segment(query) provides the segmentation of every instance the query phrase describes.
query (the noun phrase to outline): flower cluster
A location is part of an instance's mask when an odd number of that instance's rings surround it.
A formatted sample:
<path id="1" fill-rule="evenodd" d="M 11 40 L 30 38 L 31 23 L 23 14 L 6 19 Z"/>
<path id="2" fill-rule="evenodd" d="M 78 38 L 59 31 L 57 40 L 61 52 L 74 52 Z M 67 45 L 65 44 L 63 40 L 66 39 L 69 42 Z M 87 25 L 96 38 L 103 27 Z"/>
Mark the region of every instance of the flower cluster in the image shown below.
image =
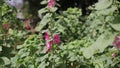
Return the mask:
<path id="1" fill-rule="evenodd" d="M 56 2 L 56 0 L 48 0 L 48 7 L 51 8 L 55 6 Z"/>
<path id="2" fill-rule="evenodd" d="M 120 36 L 116 36 L 114 42 L 113 41 L 113 45 L 116 49 L 120 50 Z"/>
<path id="3" fill-rule="evenodd" d="M 57 34 L 55 34 L 52 40 L 50 36 L 47 31 L 46 33 L 45 31 L 45 38 L 47 50 L 47 52 L 49 52 L 51 48 L 52 44 L 58 44 L 56 45 L 60 44 L 60 36 Z"/>

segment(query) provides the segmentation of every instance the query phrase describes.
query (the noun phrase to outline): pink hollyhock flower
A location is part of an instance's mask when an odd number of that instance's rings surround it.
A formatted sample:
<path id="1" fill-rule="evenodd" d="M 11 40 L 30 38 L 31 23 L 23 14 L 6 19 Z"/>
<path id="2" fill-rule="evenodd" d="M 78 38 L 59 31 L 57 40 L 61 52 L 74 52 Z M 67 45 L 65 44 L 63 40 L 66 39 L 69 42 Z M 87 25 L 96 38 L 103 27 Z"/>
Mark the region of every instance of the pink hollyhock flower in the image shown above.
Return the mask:
<path id="1" fill-rule="evenodd" d="M 50 37 L 48 33 L 49 32 L 45 32 L 45 38 L 46 42 L 47 52 L 49 52 L 51 48 L 52 44 L 52 41 L 50 41 Z"/>
<path id="2" fill-rule="evenodd" d="M 116 36 L 115 38 L 116 40 L 120 40 L 120 36 Z"/>
<path id="3" fill-rule="evenodd" d="M 48 41 L 49 42 L 46 42 L 47 51 L 48 53 L 51 49 L 52 43 L 52 41 Z"/>
<path id="4" fill-rule="evenodd" d="M 56 0 L 48 0 L 48 7 L 51 8 L 55 6 L 56 2 Z"/>
<path id="5" fill-rule="evenodd" d="M 27 30 L 30 30 L 31 28 L 28 24 L 26 27 Z"/>
<path id="6" fill-rule="evenodd" d="M 48 33 L 49 32 L 45 32 L 45 39 L 46 41 L 50 39 L 50 37 Z"/>
<path id="7" fill-rule="evenodd" d="M 56 44 L 58 44 L 62 41 L 60 41 L 60 36 L 57 34 L 55 34 L 53 38 L 53 42 Z"/>
<path id="8" fill-rule="evenodd" d="M 118 55 L 116 53 L 112 53 L 112 55 L 110 55 L 114 58 Z"/>
<path id="9" fill-rule="evenodd" d="M 114 42 L 113 41 L 113 45 L 116 49 L 120 50 L 120 36 L 116 36 Z"/>

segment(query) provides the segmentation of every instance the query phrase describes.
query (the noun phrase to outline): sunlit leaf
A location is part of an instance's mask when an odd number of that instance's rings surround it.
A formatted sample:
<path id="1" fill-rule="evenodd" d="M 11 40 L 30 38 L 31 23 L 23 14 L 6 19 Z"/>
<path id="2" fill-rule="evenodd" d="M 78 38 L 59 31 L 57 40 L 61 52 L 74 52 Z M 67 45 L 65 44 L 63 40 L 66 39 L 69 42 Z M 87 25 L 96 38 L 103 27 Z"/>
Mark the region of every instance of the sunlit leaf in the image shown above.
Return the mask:
<path id="1" fill-rule="evenodd" d="M 10 64 L 10 60 L 6 57 L 0 57 L 4 62 L 4 65 L 6 65 Z"/>
<path id="2" fill-rule="evenodd" d="M 112 5 L 113 1 L 114 0 L 99 0 L 98 3 L 95 4 L 95 9 L 100 10 L 105 9 Z"/>
<path id="3" fill-rule="evenodd" d="M 51 13 L 50 15 L 48 12 L 48 15 L 47 13 L 39 23 L 37 27 L 35 29 L 36 31 L 40 31 L 42 28 L 46 26 L 48 22 L 50 22 Z"/>
<path id="4" fill-rule="evenodd" d="M 107 32 L 105 33 L 98 37 L 98 38 L 92 45 L 87 48 L 86 47 L 83 51 L 83 55 L 87 58 L 88 58 L 92 57 L 98 50 L 98 54 L 100 51 L 100 53 L 104 51 L 105 48 L 111 44 L 112 44 L 113 41 L 116 34 L 110 33 L 111 32 Z"/>
<path id="5" fill-rule="evenodd" d="M 2 46 L 0 46 L 0 51 L 2 51 Z"/>

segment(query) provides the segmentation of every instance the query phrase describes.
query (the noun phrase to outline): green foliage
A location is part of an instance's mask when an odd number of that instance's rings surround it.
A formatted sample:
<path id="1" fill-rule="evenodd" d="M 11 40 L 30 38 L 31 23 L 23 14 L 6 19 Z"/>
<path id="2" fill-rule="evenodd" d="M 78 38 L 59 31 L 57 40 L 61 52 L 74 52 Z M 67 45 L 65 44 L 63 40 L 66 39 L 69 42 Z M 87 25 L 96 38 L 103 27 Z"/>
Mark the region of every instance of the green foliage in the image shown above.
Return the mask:
<path id="1" fill-rule="evenodd" d="M 119 62 L 120 64 L 119 58 L 120 52 L 112 46 L 111 45 L 114 40 L 115 36 L 120 34 L 120 26 L 119 28 L 120 22 L 120 15 L 119 17 L 120 11 L 119 13 L 120 6 L 120 2 L 117 0 L 99 0 L 98 3 L 94 4 L 94 6 L 95 7 L 89 6 L 92 7 L 91 12 L 90 14 L 86 16 L 82 16 L 82 9 L 76 7 L 72 8 L 68 8 L 68 9 L 63 11 L 59 11 L 59 8 L 55 7 L 51 8 L 51 9 L 47 7 L 41 8 L 38 12 L 39 18 L 41 19 L 35 27 L 35 29 L 38 33 L 39 34 L 35 34 L 33 33 L 29 34 L 30 31 L 35 30 L 33 29 L 29 30 L 29 31 L 25 30 L 22 19 L 21 21 L 16 18 L 16 12 L 15 8 L 9 6 L 3 2 L 0 2 L 0 13 L 1 11 L 0 18 L 0 67 L 3 68 L 119 68 L 120 66 Z M 50 52 L 47 52 L 46 42 L 47 41 L 42 38 L 44 38 L 44 34 L 42 34 L 46 31 L 50 32 L 50 36 L 52 41 L 53 35 L 57 33 L 60 35 L 61 43 L 57 45 L 58 44 L 52 44 Z M 43 0 L 40 4 L 47 4 L 47 0 Z M 113 58 L 111 55 L 112 53 L 116 53 L 118 55 Z M 4 25 L 7 25 L 7 29 L 6 26 L 4 29 Z"/>
<path id="2" fill-rule="evenodd" d="M 26 35 L 26 32 L 24 30 L 20 30 L 24 28 L 22 27 L 21 22 L 23 21 L 20 21 L 17 19 L 15 13 L 16 15 L 16 10 L 13 8 L 9 6 L 5 3 L 2 1 L 0 3 L 0 67 L 3 68 L 7 68 L 5 67 L 9 68 L 11 64 L 11 59 L 10 61 L 11 57 L 13 57 L 15 55 L 16 51 L 16 47 L 18 44 L 22 44 L 24 43 L 24 39 L 25 39 L 24 35 Z"/>
<path id="3" fill-rule="evenodd" d="M 42 51 L 44 49 L 42 48 L 44 44 L 40 38 L 38 38 L 40 37 L 35 35 L 31 35 L 28 37 L 29 38 L 25 40 L 24 44 L 17 46 L 17 50 L 18 48 L 19 50 L 15 57 L 11 59 L 12 61 L 12 67 L 16 67 L 20 68 L 18 67 L 27 68 L 36 68 L 36 66 L 39 66 L 37 65 L 41 63 L 40 56 L 44 55 L 46 53 L 44 51 L 46 50 Z"/>

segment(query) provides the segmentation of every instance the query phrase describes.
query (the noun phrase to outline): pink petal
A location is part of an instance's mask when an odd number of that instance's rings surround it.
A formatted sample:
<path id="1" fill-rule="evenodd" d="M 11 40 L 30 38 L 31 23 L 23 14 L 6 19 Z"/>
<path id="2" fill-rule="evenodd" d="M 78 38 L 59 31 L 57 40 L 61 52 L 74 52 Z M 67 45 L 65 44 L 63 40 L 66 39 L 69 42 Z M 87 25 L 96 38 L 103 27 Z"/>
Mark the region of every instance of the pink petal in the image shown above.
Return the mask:
<path id="1" fill-rule="evenodd" d="M 60 41 L 60 36 L 57 34 L 55 34 L 53 38 L 53 42 L 56 44 L 58 44 L 62 41 Z"/>
<path id="2" fill-rule="evenodd" d="M 49 40 L 50 38 L 49 34 L 47 33 L 49 32 L 45 32 L 45 40 Z"/>
<path id="3" fill-rule="evenodd" d="M 112 53 L 112 57 L 114 58 L 118 55 L 116 53 Z"/>
<path id="4" fill-rule="evenodd" d="M 26 27 L 27 30 L 30 30 L 31 28 L 28 24 Z"/>
<path id="5" fill-rule="evenodd" d="M 52 42 L 53 41 L 48 41 L 50 42 L 46 42 L 47 50 L 48 53 L 51 49 L 52 43 Z"/>
<path id="6" fill-rule="evenodd" d="M 120 50 L 120 36 L 116 36 L 114 42 L 112 43 L 115 48 Z"/>
<path id="7" fill-rule="evenodd" d="M 116 40 L 120 40 L 120 36 L 116 36 L 115 39 Z"/>
<path id="8" fill-rule="evenodd" d="M 120 50 L 120 45 L 114 45 L 115 48 L 119 50 Z"/>
<path id="9" fill-rule="evenodd" d="M 51 8 L 55 6 L 56 2 L 56 0 L 48 0 L 48 7 Z"/>

